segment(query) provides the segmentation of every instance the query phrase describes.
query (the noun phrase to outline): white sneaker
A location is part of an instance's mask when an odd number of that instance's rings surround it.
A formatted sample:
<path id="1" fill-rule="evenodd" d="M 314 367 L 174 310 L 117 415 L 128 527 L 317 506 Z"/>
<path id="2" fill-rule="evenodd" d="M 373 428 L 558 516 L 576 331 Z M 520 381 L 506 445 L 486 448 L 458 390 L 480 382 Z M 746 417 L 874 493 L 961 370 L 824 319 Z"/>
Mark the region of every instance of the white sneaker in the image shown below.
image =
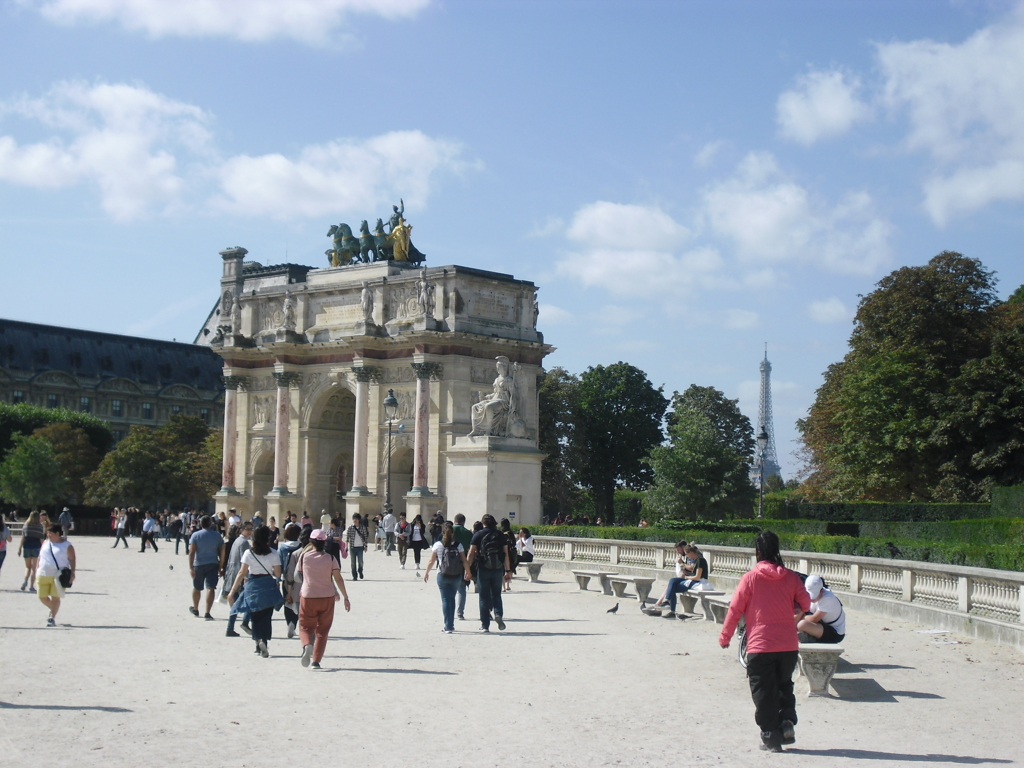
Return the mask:
<path id="1" fill-rule="evenodd" d="M 287 638 L 290 639 L 294 638 L 296 634 L 296 627 L 295 623 L 288 622 L 287 628 L 288 626 L 287 634 Z"/>
<path id="2" fill-rule="evenodd" d="M 404 563 L 402 564 L 400 564 L 400 569 L 404 570 L 406 567 Z"/>
<path id="3" fill-rule="evenodd" d="M 303 649 L 301 660 L 301 665 L 304 667 L 309 667 L 313 651 L 313 645 L 306 645 Z"/>
<path id="4" fill-rule="evenodd" d="M 258 645 L 260 654 L 263 658 L 269 658 L 269 652 L 267 646 L 266 641 L 260 640 Z"/>

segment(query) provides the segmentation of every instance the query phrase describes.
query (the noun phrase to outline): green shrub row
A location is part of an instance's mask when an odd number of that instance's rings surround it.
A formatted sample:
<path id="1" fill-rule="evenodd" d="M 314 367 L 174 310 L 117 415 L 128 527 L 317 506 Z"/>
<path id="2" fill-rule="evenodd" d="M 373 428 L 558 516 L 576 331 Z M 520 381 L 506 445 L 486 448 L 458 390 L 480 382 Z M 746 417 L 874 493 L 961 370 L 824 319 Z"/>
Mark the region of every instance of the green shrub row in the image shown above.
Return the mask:
<path id="1" fill-rule="evenodd" d="M 686 521 L 664 518 L 657 523 L 656 527 L 663 530 L 682 531 L 698 529 L 702 531 L 726 533 L 724 532 L 756 534 L 762 530 L 764 526 L 752 523 L 718 522 L 698 520 L 694 521 Z"/>
<path id="2" fill-rule="evenodd" d="M 765 498 L 764 515 L 765 519 L 792 519 L 843 522 L 938 522 L 954 520 L 983 518 L 991 515 L 991 506 L 987 504 L 935 504 L 868 502 L 825 503 L 796 501 L 791 498 Z"/>
<path id="3" fill-rule="evenodd" d="M 1019 545 L 1007 544 L 980 545 L 958 542 L 942 542 L 896 539 L 873 539 L 786 532 L 767 526 L 779 533 L 781 546 L 786 550 L 892 559 L 894 557 L 907 560 L 1015 571 L 1024 571 L 1024 550 Z M 695 540 L 700 544 L 724 546 L 753 547 L 753 533 L 707 531 L 698 529 L 672 530 L 661 528 L 645 528 L 562 526 L 530 526 L 531 533 L 537 535 L 675 543 L 679 540 Z"/>
<path id="4" fill-rule="evenodd" d="M 994 487 L 992 491 L 991 512 L 992 517 L 1006 518 L 1013 517 L 1024 518 L 1024 486 L 1013 486 L 1011 487 Z"/>

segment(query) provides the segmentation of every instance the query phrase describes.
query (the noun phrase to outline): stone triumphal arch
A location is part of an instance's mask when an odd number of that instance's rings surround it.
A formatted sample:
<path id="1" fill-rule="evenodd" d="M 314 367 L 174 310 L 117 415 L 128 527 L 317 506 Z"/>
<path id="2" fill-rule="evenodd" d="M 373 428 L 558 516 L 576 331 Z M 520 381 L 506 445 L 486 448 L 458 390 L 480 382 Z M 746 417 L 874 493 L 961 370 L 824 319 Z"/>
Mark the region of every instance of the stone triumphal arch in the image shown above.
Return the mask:
<path id="1" fill-rule="evenodd" d="M 222 251 L 223 269 L 218 303 L 201 335 L 223 359 L 225 391 L 223 487 L 216 497 L 218 512 L 232 507 L 278 517 L 287 511 L 375 514 L 382 510 L 390 457 L 391 501 L 396 512 L 429 514 L 455 500 L 488 499 L 477 512 L 514 515 L 517 523 L 540 521 L 537 380 L 544 357 L 552 350 L 537 330 L 536 286 L 511 276 L 458 266 L 430 267 L 394 259 L 353 263 L 335 255 L 323 270 L 291 264 L 268 266 L 245 261 L 245 248 Z M 472 414 L 502 410 L 502 432 L 465 437 L 479 427 Z M 486 479 L 501 462 L 514 468 L 514 494 Z M 382 402 L 391 390 L 398 402 L 388 457 L 388 421 Z M 490 409 L 472 408 L 483 399 L 496 401 Z"/>

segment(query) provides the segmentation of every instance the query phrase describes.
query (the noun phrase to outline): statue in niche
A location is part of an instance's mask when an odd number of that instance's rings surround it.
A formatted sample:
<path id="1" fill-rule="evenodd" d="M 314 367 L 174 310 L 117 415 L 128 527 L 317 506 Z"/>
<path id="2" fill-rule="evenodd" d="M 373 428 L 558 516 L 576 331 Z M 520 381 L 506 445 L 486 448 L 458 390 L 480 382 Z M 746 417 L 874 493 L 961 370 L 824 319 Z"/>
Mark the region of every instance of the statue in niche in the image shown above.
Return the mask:
<path id="1" fill-rule="evenodd" d="M 536 331 L 539 315 L 539 304 L 535 293 L 534 295 L 532 305 L 533 314 L 532 323 L 532 328 Z"/>
<path id="2" fill-rule="evenodd" d="M 434 285 L 426 278 L 426 269 L 421 269 L 421 275 L 417 285 L 417 300 L 419 312 L 425 317 L 433 317 L 434 307 Z"/>
<path id="3" fill-rule="evenodd" d="M 283 307 L 283 317 L 281 329 L 287 331 L 294 331 L 296 326 L 295 311 L 295 304 L 290 292 L 286 292 Z"/>
<path id="4" fill-rule="evenodd" d="M 363 321 L 366 323 L 373 323 L 374 300 L 372 291 L 369 287 L 368 281 L 362 281 L 361 300 L 361 306 Z"/>
<path id="5" fill-rule="evenodd" d="M 234 301 L 231 313 L 231 333 L 237 336 L 242 334 L 241 305 L 240 301 Z"/>
<path id="6" fill-rule="evenodd" d="M 510 366 L 509 357 L 499 356 L 496 360 L 497 375 L 494 381 L 491 393 L 472 406 L 471 412 L 472 428 L 468 436 L 526 437 L 525 423 L 522 419 L 520 397 L 517 379 L 520 369 L 517 363 Z"/>

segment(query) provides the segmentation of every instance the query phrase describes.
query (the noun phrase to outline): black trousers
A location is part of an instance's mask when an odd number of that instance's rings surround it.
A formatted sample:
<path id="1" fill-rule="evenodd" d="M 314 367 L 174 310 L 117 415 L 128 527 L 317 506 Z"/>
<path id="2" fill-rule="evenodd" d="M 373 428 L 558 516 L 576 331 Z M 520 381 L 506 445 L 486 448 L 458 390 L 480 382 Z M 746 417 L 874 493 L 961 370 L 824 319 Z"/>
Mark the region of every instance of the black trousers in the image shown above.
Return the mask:
<path id="1" fill-rule="evenodd" d="M 152 547 L 155 553 L 158 551 L 153 532 L 143 532 L 142 537 L 142 545 L 140 551 L 145 551 L 145 548 L 147 541 Z"/>
<path id="2" fill-rule="evenodd" d="M 755 721 L 763 732 L 780 730 L 782 721 L 789 720 L 795 725 L 797 721 L 795 706 L 796 702 L 792 677 L 798 660 L 798 651 L 766 653 L 750 653 L 747 657 L 747 668 L 748 680 L 755 709 Z"/>
<path id="3" fill-rule="evenodd" d="M 127 532 L 125 528 L 117 528 L 116 531 L 116 536 L 115 543 L 112 548 L 116 548 L 119 541 L 123 542 L 125 548 L 128 548 L 128 545 L 126 537 Z"/>

